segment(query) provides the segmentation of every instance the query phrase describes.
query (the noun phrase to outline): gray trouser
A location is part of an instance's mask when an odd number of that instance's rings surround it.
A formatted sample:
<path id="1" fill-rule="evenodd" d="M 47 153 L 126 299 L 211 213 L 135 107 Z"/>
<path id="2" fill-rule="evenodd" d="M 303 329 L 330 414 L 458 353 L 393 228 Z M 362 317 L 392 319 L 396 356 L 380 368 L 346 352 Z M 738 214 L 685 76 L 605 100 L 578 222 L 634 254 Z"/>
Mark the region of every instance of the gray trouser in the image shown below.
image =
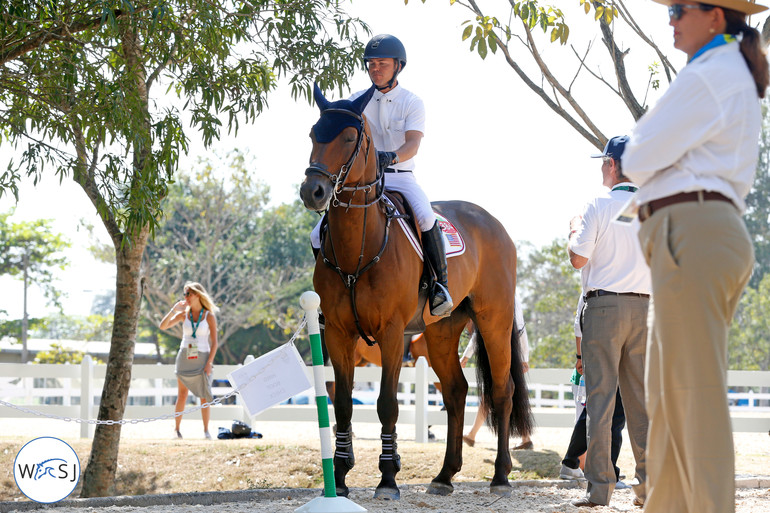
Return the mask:
<path id="1" fill-rule="evenodd" d="M 600 296 L 587 299 L 583 315 L 583 337 L 581 345 L 586 388 L 587 432 L 588 441 L 585 466 L 588 499 L 596 504 L 608 505 L 615 486 L 616 476 L 611 458 L 611 428 L 616 392 L 619 385 L 623 400 L 631 446 L 636 462 L 635 476 L 640 484 L 633 488 L 637 496 L 645 500 L 645 452 L 648 424 L 645 406 L 644 380 L 647 334 L 647 319 L 649 299 L 636 296 Z"/>

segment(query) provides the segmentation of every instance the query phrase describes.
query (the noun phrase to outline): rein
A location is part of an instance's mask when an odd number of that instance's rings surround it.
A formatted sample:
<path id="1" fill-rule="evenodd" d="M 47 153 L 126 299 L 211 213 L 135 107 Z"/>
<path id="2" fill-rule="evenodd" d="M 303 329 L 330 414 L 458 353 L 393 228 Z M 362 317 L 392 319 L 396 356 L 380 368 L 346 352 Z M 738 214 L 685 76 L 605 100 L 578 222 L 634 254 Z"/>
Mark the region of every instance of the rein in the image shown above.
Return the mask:
<path id="1" fill-rule="evenodd" d="M 326 209 L 327 216 L 330 208 L 365 208 L 361 247 L 356 270 L 353 274 L 347 273 L 339 266 L 332 238 L 329 237 L 331 247 L 333 262 L 327 256 L 324 243 L 326 235 L 330 235 L 330 228 L 328 222 L 321 234 L 322 241 L 320 250 L 324 263 L 336 271 L 349 291 L 354 318 L 359 334 L 370 347 L 377 342 L 369 337 L 361 326 L 356 305 L 356 296 L 355 287 L 360 276 L 379 262 L 388 242 L 391 222 L 398 212 L 383 203 L 386 220 L 384 236 L 381 246 L 377 254 L 365 266 L 363 263 L 366 238 L 366 229 L 369 207 L 376 205 L 384 199 L 384 171 L 378 167 L 374 181 L 361 185 L 350 186 L 344 185 L 347 177 L 362 148 L 365 134 L 367 142 L 367 148 L 365 152 L 365 166 L 368 162 L 369 153 L 371 146 L 371 139 L 365 132 L 365 122 L 363 116 L 345 109 L 329 108 L 322 113 L 339 113 L 351 116 L 360 121 L 356 147 L 349 159 L 342 165 L 337 173 L 333 174 L 329 172 L 327 166 L 319 162 L 311 162 L 305 172 L 306 176 L 315 173 L 323 176 L 330 180 L 333 186 L 332 199 Z M 364 196 L 363 203 L 357 204 L 352 202 L 357 191 L 363 191 Z M 351 192 L 350 199 L 346 202 L 339 200 L 338 195 L 346 192 Z M 376 195 L 372 200 L 368 201 L 369 194 L 374 190 Z"/>

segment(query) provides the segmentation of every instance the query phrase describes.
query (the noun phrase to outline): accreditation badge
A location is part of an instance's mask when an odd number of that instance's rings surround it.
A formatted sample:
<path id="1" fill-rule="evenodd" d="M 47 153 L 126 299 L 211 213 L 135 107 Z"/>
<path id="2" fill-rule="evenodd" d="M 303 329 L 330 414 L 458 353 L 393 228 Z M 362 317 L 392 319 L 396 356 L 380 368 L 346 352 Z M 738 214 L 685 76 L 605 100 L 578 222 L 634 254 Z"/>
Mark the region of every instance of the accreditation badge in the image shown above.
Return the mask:
<path id="1" fill-rule="evenodd" d="M 197 359 L 198 359 L 198 350 L 197 343 L 192 342 L 187 344 L 187 352 L 186 350 L 187 358 L 188 360 Z"/>

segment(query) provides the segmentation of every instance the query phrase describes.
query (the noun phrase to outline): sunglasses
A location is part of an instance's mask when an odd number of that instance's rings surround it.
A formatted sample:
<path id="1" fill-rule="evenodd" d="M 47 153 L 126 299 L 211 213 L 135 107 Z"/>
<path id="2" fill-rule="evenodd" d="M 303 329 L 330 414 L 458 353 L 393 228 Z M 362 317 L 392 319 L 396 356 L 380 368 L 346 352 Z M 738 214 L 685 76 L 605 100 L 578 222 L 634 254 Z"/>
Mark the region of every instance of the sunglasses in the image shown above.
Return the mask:
<path id="1" fill-rule="evenodd" d="M 193 295 L 193 292 L 189 291 L 185 291 L 184 293 L 184 297 L 187 297 Z"/>
<path id="2" fill-rule="evenodd" d="M 668 11 L 670 19 L 676 21 L 680 20 L 684 14 L 686 10 L 696 10 L 709 11 L 715 7 L 711 5 L 699 4 L 692 5 L 688 4 L 673 4 L 668 7 Z"/>

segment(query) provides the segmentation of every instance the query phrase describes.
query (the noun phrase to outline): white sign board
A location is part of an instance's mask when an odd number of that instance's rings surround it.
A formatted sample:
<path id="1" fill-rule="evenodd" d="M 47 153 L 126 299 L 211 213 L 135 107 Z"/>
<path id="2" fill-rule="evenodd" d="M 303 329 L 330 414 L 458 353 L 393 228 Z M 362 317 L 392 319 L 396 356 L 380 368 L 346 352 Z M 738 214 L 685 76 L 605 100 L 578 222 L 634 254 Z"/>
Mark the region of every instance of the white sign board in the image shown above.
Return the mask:
<path id="1" fill-rule="evenodd" d="M 252 362 L 228 374 L 229 383 L 235 388 L 243 387 L 239 392 L 250 415 L 254 416 L 268 408 L 304 391 L 311 387 L 311 383 L 308 379 L 305 371 L 306 367 L 294 344 L 288 343 L 256 359 Z"/>

